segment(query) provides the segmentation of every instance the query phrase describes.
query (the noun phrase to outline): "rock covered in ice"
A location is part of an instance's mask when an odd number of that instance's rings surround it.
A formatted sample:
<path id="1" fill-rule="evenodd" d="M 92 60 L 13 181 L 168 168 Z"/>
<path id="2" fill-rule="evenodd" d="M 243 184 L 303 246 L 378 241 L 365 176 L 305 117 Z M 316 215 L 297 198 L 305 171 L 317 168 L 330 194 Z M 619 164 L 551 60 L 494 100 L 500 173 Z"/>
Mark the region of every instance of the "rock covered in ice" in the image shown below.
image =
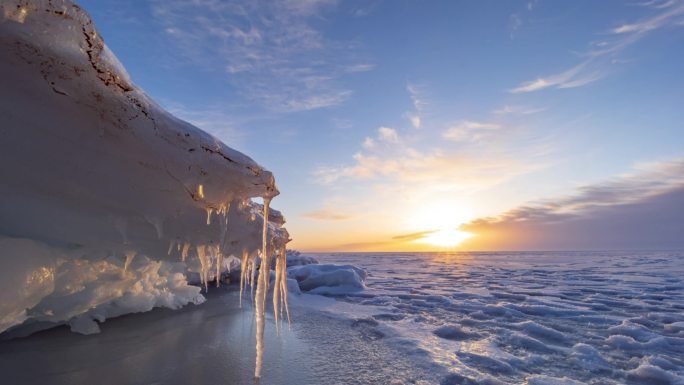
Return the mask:
<path id="1" fill-rule="evenodd" d="M 364 281 L 368 275 L 365 270 L 352 265 L 318 264 L 307 264 L 309 265 L 296 266 L 289 268 L 287 272 L 289 277 L 293 278 L 298 282 L 300 290 L 314 294 L 340 294 L 362 290 L 365 288 Z"/>
<path id="2" fill-rule="evenodd" d="M 88 14 L 69 0 L 8 0 L 0 2 L 0 137 L 0 286 L 0 332 L 26 321 L 68 322 L 74 330 L 87 333 L 97 331 L 96 321 L 121 314 L 148 310 L 158 305 L 172 308 L 203 301 L 199 288 L 187 284 L 188 265 L 205 287 L 235 264 L 231 256 L 252 261 L 260 250 L 284 248 L 288 238 L 282 214 L 274 210 L 265 215 L 263 207 L 251 201 L 254 196 L 269 200 L 278 194 L 273 175 L 243 154 L 188 123 L 173 117 L 137 88 L 95 28 Z"/>

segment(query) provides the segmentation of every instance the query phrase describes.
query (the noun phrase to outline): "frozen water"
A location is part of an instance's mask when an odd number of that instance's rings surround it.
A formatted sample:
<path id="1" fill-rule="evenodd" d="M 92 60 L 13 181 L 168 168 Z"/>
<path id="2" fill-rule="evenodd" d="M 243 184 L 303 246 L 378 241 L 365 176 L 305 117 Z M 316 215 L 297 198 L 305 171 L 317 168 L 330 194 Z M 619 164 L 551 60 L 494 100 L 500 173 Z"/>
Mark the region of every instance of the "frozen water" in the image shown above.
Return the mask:
<path id="1" fill-rule="evenodd" d="M 65 328 L 55 328 L 23 338 L 0 342 L 0 371 L 3 384 L 19 385 L 48 384 L 52 385 L 103 384 L 131 385 L 138 384 L 213 384 L 256 385 L 253 376 L 255 347 L 254 340 L 254 308 L 250 301 L 245 301 L 240 309 L 237 286 L 223 286 L 218 289 L 210 289 L 205 303 L 200 306 L 190 305 L 178 310 L 156 309 L 149 312 L 114 318 L 101 325 L 102 333 L 84 336 L 71 333 Z M 285 328 L 277 335 L 270 307 L 266 314 L 264 364 L 260 383 L 272 385 L 330 385 L 407 384 L 423 385 L 437 383 L 428 370 L 417 370 L 413 358 L 384 344 L 381 339 L 368 339 L 373 327 L 352 326 L 353 322 L 310 309 L 298 307 L 291 328 Z M 293 306 L 302 300 L 310 303 L 329 299 L 318 296 L 307 296 L 316 298 L 293 298 Z"/>
<path id="2" fill-rule="evenodd" d="M 345 294 L 349 292 L 355 292 L 365 288 L 363 282 L 366 278 L 366 273 L 364 270 L 352 265 L 318 264 L 308 264 L 289 268 L 287 272 L 288 276 L 297 280 L 301 290 L 314 294 Z"/>
<path id="3" fill-rule="evenodd" d="M 344 309 L 345 314 L 369 312 L 384 336 L 380 341 L 414 356 L 415 362 L 428 361 L 441 368 L 443 384 L 668 384 L 684 384 L 684 253 L 672 252 L 627 253 L 615 252 L 562 253 L 414 253 L 386 254 L 357 253 L 317 255 L 322 267 L 331 262 L 355 266 L 368 272 L 364 290 L 333 294 L 336 300 L 357 310 Z M 337 312 L 334 306 L 325 310 Z"/>

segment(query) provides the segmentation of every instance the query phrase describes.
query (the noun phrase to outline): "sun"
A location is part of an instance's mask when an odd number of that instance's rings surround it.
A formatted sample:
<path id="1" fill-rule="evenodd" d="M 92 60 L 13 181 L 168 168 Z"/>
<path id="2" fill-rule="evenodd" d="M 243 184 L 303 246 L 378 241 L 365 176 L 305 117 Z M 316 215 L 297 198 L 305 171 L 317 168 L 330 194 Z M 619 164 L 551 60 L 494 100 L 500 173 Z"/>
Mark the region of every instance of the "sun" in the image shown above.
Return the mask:
<path id="1" fill-rule="evenodd" d="M 415 243 L 425 244 L 442 248 L 450 248 L 458 246 L 467 239 L 475 235 L 458 229 L 461 224 L 469 222 L 473 218 L 473 214 L 466 208 L 460 207 L 450 202 L 434 202 L 428 205 L 416 208 L 409 216 L 409 224 L 417 231 L 425 231 L 425 235 L 422 237 L 413 241 Z"/>
<path id="2" fill-rule="evenodd" d="M 441 247 L 448 248 L 457 246 L 470 237 L 474 236 L 474 234 L 456 229 L 441 229 L 433 232 L 420 239 L 416 240 L 415 242 Z"/>

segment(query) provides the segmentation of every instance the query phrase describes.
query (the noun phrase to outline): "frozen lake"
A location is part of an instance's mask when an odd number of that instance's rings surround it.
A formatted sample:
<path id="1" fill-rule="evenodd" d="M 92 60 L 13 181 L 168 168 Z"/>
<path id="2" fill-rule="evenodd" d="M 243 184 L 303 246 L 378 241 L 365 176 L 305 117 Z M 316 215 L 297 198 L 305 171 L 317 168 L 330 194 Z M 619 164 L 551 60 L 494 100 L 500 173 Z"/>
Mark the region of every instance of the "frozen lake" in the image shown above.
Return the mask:
<path id="1" fill-rule="evenodd" d="M 320 262 L 352 264 L 367 269 L 366 290 L 336 295 L 333 299 L 314 295 L 292 296 L 293 327 L 276 336 L 272 318 L 267 321 L 263 384 L 684 384 L 684 259 L 681 253 L 603 253 L 391 254 L 336 254 L 316 255 Z M 63 327 L 45 331 L 24 338 L 0 342 L 0 372 L 10 384 L 254 384 L 254 315 L 250 303 L 240 310 L 235 286 L 210 290 L 207 302 L 198 306 L 191 305 L 177 311 L 163 309 L 106 320 L 99 335 L 80 336 Z"/>
<path id="2" fill-rule="evenodd" d="M 380 330 L 388 329 L 386 343 L 438 366 L 432 370 L 448 372 L 442 380 L 446 384 L 488 383 L 493 384 L 684 384 L 684 254 L 677 252 L 642 253 L 606 252 L 570 252 L 565 253 L 335 254 L 318 256 L 321 262 L 349 263 L 368 269 L 367 289 L 357 295 L 347 295 L 339 299 L 361 305 L 377 307 L 369 322 L 376 321 Z"/>

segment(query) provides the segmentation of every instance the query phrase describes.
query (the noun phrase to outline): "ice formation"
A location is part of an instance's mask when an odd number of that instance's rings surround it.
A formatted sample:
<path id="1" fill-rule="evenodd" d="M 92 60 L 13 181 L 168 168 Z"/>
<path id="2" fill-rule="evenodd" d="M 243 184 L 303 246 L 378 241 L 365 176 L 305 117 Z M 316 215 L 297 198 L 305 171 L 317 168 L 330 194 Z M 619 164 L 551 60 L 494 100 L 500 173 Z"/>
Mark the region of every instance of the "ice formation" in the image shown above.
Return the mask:
<path id="1" fill-rule="evenodd" d="M 287 272 L 289 276 L 297 281 L 301 290 L 314 294 L 324 294 L 329 295 L 344 294 L 361 290 L 365 288 L 364 281 L 367 276 L 366 271 L 353 265 L 319 264 L 307 264 L 303 265 L 290 267 Z"/>
<path id="2" fill-rule="evenodd" d="M 67 322 L 75 332 L 94 333 L 105 318 L 162 306 L 173 308 L 204 301 L 200 287 L 188 284 L 196 278 L 207 291 L 212 280 L 218 283 L 237 259 L 242 262 L 241 285 L 254 285 L 259 252 L 264 266 L 270 266 L 271 253 L 276 255 L 274 310 L 278 315 L 287 292 L 284 251 L 288 236 L 281 213 L 269 209 L 270 199 L 279 194 L 272 174 L 244 155 L 199 129 L 170 115 L 133 84 L 125 70 L 103 41 L 86 12 L 69 0 L 3 0 L 0 4 L 0 75 L 2 86 L 0 93 L 0 158 L 0 328 L 0 332 L 21 324 L 38 328 Z M 261 269 L 257 284 L 257 344 L 263 347 L 264 314 L 270 269 Z M 264 198 L 264 207 L 250 200 L 255 196 Z"/>

